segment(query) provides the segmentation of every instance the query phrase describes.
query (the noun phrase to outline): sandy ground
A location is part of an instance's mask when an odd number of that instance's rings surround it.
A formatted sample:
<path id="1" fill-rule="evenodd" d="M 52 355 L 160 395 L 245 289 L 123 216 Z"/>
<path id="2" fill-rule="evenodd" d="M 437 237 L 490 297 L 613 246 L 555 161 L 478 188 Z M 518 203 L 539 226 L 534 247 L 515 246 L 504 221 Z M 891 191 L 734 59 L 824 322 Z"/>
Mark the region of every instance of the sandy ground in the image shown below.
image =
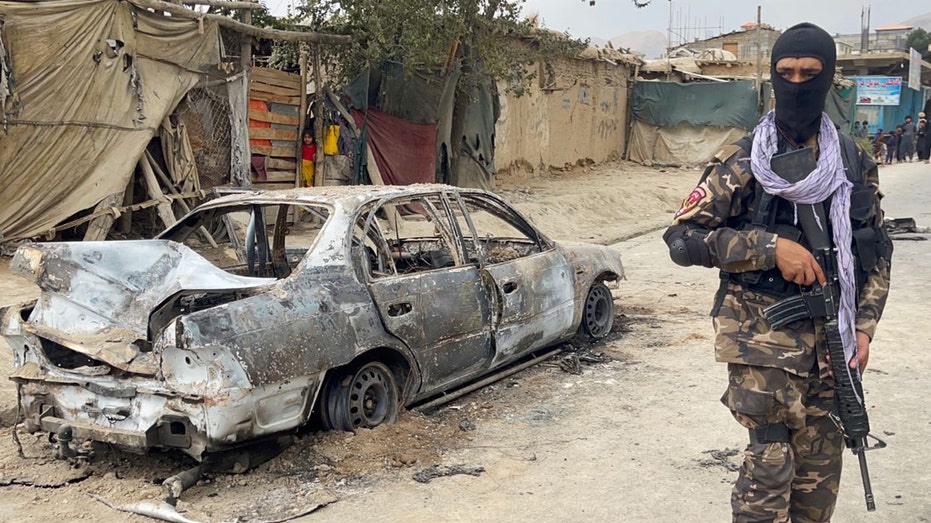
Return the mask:
<path id="1" fill-rule="evenodd" d="M 747 436 L 718 402 L 726 382 L 724 365 L 713 363 L 710 322 L 707 315 L 717 278 L 711 270 L 677 268 L 668 261 L 659 232 L 697 179 L 698 171 L 662 172 L 619 163 L 534 178 L 502 180 L 498 190 L 554 239 L 612 244 L 623 253 L 628 275 L 614 292 L 618 315 L 614 331 L 607 341 L 584 349 L 578 366 L 570 352 L 467 395 L 433 414 L 406 413 L 398 424 L 356 434 L 332 433 L 302 435 L 283 455 L 247 474 L 213 477 L 183 494 L 178 510 L 197 521 L 277 521 L 323 506 L 300 520 L 353 521 L 728 521 L 728 496 Z M 928 242 L 896 241 L 894 291 L 873 346 L 871 363 L 864 379 L 874 433 L 888 442 L 889 448 L 868 453 L 878 510 L 866 514 L 855 460 L 849 454 L 835 521 L 902 522 L 931 521 L 931 458 L 923 446 L 931 439 L 931 423 L 925 401 L 931 357 L 926 348 L 929 337 L 915 322 L 931 315 Z M 9 413 L 0 424 L 0 521 L 90 520 L 95 521 L 148 521 L 111 510 L 92 496 L 119 504 L 158 498 L 158 480 L 192 463 L 173 455 L 137 456 L 101 448 L 92 461 L 73 467 L 50 458 L 50 445 L 42 438 L 22 434 L 24 460 L 11 440 Z M 923 227 L 931 226 L 931 167 L 907 163 L 883 168 L 887 213 L 894 217 L 913 216 Z M 8 273 L 4 262 L 0 266 L 0 305 L 27 298 L 36 291 Z M 0 381 L 0 412 L 16 405 L 11 385 Z M 9 350 L 0 340 L 0 374 L 9 372 Z"/>

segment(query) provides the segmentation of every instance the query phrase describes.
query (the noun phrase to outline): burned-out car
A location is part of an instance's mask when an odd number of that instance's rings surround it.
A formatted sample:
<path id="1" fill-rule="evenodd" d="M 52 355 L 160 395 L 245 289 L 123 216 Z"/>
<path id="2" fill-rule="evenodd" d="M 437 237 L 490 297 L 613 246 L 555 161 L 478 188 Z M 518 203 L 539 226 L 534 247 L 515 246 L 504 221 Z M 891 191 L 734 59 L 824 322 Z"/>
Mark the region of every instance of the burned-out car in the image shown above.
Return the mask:
<path id="1" fill-rule="evenodd" d="M 229 194 L 202 205 L 153 240 L 30 244 L 20 247 L 11 263 L 11 270 L 36 282 L 42 291 L 36 301 L 0 310 L 2 334 L 13 349 L 14 373 L 28 431 L 60 432 L 137 451 L 155 448 L 178 449 L 196 458 L 305 425 L 313 414 L 325 428 L 351 430 L 393 421 L 400 407 L 440 394 L 532 352 L 580 334 L 597 340 L 610 333 L 615 308 L 607 285 L 624 277 L 618 252 L 595 245 L 561 246 L 548 239 L 508 204 L 489 192 L 436 185 L 400 187 L 340 187 Z"/>

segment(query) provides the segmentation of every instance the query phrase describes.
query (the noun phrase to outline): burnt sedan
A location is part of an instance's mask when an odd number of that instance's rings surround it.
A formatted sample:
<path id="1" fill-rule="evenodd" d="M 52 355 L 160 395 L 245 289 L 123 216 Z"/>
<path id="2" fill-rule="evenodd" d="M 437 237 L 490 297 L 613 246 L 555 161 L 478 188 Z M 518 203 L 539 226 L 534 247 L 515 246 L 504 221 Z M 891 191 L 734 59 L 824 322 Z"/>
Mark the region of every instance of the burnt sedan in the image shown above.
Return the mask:
<path id="1" fill-rule="evenodd" d="M 328 429 L 351 430 L 394 421 L 400 408 L 449 390 L 535 351 L 579 335 L 598 340 L 610 333 L 614 310 L 608 283 L 624 278 L 619 253 L 597 245 L 560 246 L 547 238 L 509 205 L 489 192 L 436 185 L 400 187 L 338 187 L 269 192 L 237 192 L 203 204 L 154 240 L 29 244 L 16 251 L 10 269 L 36 282 L 42 291 L 36 301 L 0 310 L 0 331 L 13 349 L 14 373 L 27 429 L 110 443 L 129 450 L 178 449 L 200 460 L 206 454 L 300 427 L 314 416 Z"/>

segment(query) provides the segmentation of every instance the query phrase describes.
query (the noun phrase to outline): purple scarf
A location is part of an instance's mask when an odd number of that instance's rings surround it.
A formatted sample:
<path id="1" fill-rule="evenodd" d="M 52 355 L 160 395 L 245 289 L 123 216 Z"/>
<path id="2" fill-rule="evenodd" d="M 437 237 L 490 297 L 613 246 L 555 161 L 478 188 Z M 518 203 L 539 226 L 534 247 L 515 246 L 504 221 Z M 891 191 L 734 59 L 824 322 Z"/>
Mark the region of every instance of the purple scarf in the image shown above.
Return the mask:
<path id="1" fill-rule="evenodd" d="M 770 164 L 772 156 L 776 153 L 778 141 L 773 111 L 769 111 L 760 121 L 753 134 L 753 144 L 751 156 L 752 174 L 767 193 L 783 198 L 795 204 L 816 204 L 833 197 L 829 219 L 833 227 L 833 243 L 837 250 L 838 267 L 841 292 L 838 322 L 845 355 L 848 362 L 858 354 L 855 331 L 855 316 L 857 295 L 854 272 L 854 260 L 852 250 L 852 233 L 849 213 L 852 184 L 847 178 L 841 155 L 840 143 L 836 128 L 827 114 L 822 114 L 818 138 L 819 154 L 816 168 L 804 179 L 795 184 L 788 182 L 772 171 Z M 849 379 L 850 367 L 846 365 Z M 828 224 L 819 224 L 823 228 Z"/>

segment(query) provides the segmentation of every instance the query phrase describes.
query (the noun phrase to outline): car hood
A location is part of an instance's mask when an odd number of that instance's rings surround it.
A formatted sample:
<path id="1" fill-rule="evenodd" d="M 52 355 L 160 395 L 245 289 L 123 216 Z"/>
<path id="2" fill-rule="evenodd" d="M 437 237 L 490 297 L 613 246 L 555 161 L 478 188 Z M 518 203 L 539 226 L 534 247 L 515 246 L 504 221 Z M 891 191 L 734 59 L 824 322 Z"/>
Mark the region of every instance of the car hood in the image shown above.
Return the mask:
<path id="1" fill-rule="evenodd" d="M 218 268 L 186 246 L 166 240 L 53 243 L 25 245 L 18 249 L 10 265 L 11 271 L 34 281 L 42 291 L 23 329 L 40 337 L 127 371 L 155 374 L 154 359 L 140 353 L 147 340 L 150 313 L 175 294 L 250 289 L 271 285 L 276 279 L 235 276 Z"/>

